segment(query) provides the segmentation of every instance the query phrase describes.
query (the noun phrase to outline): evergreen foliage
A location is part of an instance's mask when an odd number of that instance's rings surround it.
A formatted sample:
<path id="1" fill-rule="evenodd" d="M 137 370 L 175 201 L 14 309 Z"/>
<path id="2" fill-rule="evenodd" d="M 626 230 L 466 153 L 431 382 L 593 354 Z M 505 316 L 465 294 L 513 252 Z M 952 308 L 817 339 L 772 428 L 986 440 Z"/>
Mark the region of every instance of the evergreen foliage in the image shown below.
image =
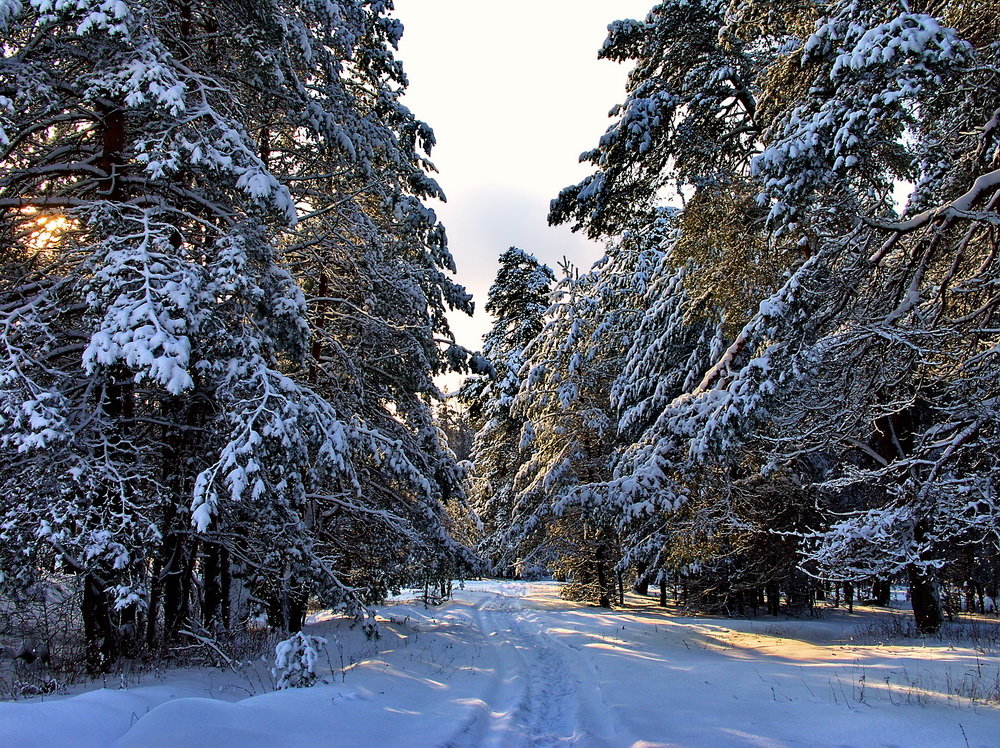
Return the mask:
<path id="1" fill-rule="evenodd" d="M 552 285 L 555 280 L 552 270 L 531 255 L 512 246 L 500 256 L 498 274 L 489 292 L 485 309 L 496 320 L 484 339 L 483 356 L 491 371 L 468 378 L 461 389 L 460 397 L 476 430 L 472 445 L 471 456 L 475 466 L 472 493 L 473 506 L 482 526 L 481 554 L 497 573 L 511 573 L 517 559 L 509 546 L 504 528 L 510 523 L 516 500 L 514 494 L 514 477 L 526 454 L 522 439 L 522 420 L 513 413 L 514 401 L 522 385 L 527 347 L 541 333 Z"/>
<path id="2" fill-rule="evenodd" d="M 8 592 L 27 589 L 46 568 L 67 571 L 82 579 L 84 623 L 94 669 L 110 667 L 118 657 L 173 641 L 193 622 L 222 633 L 253 612 L 266 612 L 270 624 L 291 632 L 301 627 L 310 595 L 364 619 L 367 604 L 408 582 L 454 575 L 467 553 L 448 537 L 443 502 L 461 492 L 459 470 L 437 437 L 428 402 L 439 395 L 431 376 L 468 358 L 450 339 L 444 315 L 448 307 L 471 311 L 469 296 L 445 275 L 454 269 L 442 227 L 423 199 L 442 196 L 427 159 L 434 135 L 399 102 L 407 81 L 393 53 L 402 30 L 387 1 L 331 0 L 304 3 L 38 2 L 0 4 L 4 57 L 0 65 L 0 206 L 3 210 L 0 284 L 0 581 Z"/>
<path id="3" fill-rule="evenodd" d="M 634 63 L 625 100 L 598 146 L 581 157 L 595 172 L 554 199 L 550 218 L 609 241 L 607 256 L 589 275 L 566 277 L 540 336 L 530 346 L 531 373 L 517 398 L 534 451 L 518 472 L 519 497 L 509 540 L 542 549 L 552 527 L 581 525 L 576 513 L 585 509 L 618 544 L 616 568 L 644 580 L 674 578 L 708 607 L 742 610 L 784 592 L 789 604 L 811 598 L 812 578 L 879 585 L 889 578 L 907 578 L 918 627 L 928 633 L 941 625 L 940 582 L 975 566 L 979 579 L 994 578 L 998 539 L 997 483 L 997 202 L 1000 198 L 998 30 L 996 2 L 904 3 L 852 0 L 823 5 L 745 0 L 673 0 L 656 4 L 645 20 L 614 22 L 600 56 Z M 650 247 L 649 260 L 636 265 L 621 261 L 629 242 Z M 673 189 L 684 206 L 674 214 L 661 208 Z M 631 289 L 622 306 L 608 300 L 608 288 Z M 598 344 L 605 329 L 630 349 Z M 907 183 L 913 190 L 901 210 L 895 202 Z"/>

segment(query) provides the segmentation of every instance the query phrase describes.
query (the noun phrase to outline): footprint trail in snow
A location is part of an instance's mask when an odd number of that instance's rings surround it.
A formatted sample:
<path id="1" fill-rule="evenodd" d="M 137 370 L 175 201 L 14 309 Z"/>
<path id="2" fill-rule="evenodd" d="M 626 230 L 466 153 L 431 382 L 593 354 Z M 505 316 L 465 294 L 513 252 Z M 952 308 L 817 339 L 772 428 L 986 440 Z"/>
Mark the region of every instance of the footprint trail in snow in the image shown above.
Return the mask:
<path id="1" fill-rule="evenodd" d="M 537 613 L 522 606 L 520 597 L 497 592 L 487 594 L 476 609 L 475 624 L 494 646 L 498 664 L 484 702 L 474 716 L 448 744 L 449 748 L 469 748 L 481 746 L 492 748 L 520 748 L 524 746 L 555 746 L 572 745 L 603 746 L 617 743 L 606 704 L 596 683 L 596 670 L 576 650 L 551 636 Z"/>

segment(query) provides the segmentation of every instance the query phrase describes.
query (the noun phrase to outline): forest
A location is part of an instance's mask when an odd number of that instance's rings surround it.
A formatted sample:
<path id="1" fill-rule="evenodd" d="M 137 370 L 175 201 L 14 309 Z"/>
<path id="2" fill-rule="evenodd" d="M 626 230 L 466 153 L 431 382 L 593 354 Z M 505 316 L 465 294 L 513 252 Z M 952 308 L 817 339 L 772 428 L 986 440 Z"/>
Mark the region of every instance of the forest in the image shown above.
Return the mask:
<path id="1" fill-rule="evenodd" d="M 559 276 L 514 247 L 506 255 L 487 304 L 497 319 L 483 349 L 498 375 L 471 379 L 464 392 L 477 432 L 471 493 L 485 525 L 484 551 L 502 573 L 559 570 L 571 583 L 565 592 L 608 607 L 628 584 L 671 586 L 691 607 L 736 614 L 808 608 L 831 593 L 888 603 L 891 583 L 906 584 L 919 631 L 932 633 L 957 612 L 995 610 L 998 580 L 997 511 L 997 207 L 1000 191 L 997 6 L 988 2 L 910 4 L 853 2 L 828 4 L 673 2 L 656 5 L 645 20 L 612 23 L 601 56 L 634 64 L 625 99 L 596 148 L 580 156 L 594 173 L 559 194 L 548 217 L 607 241 L 606 255 L 587 273 L 566 265 Z"/>
<path id="2" fill-rule="evenodd" d="M 443 197 L 431 158 L 435 133 L 404 104 L 407 79 L 397 51 L 403 28 L 390 0 L 0 0 L 0 600 L 8 620 L 29 620 L 56 585 L 71 601 L 75 645 L 91 673 L 110 672 L 126 660 L 163 658 L 191 641 L 223 648 L 251 625 L 295 635 L 311 610 L 333 609 L 378 635 L 373 607 L 407 587 L 443 599 L 457 578 L 559 578 L 565 597 L 613 609 L 631 589 L 700 612 L 733 616 L 805 612 L 828 597 L 888 604 L 892 588 L 905 586 L 918 632 L 931 635 L 960 613 L 996 613 L 1000 581 L 1000 257 L 1000 10 L 994 0 L 891 1 L 675 0 L 654 4 L 646 19 L 614 21 L 599 55 L 632 71 L 607 131 L 581 157 L 591 174 L 553 197 L 549 218 L 603 243 L 605 255 L 592 267 L 547 267 L 526 248 L 507 248 L 484 307 L 494 324 L 482 345 L 456 341 L 446 315 L 474 310 L 432 203 Z M 451 397 L 438 382 L 448 371 L 466 378 Z"/>
<path id="3" fill-rule="evenodd" d="M 594 171 L 553 200 L 549 217 L 606 242 L 606 255 L 586 272 L 566 264 L 558 275 L 515 247 L 505 253 L 486 307 L 497 318 L 483 349 L 496 374 L 470 378 L 462 393 L 476 431 L 470 492 L 485 531 L 479 548 L 499 574 L 560 574 L 567 595 L 611 607 L 628 587 L 669 589 L 692 609 L 739 615 L 806 610 L 829 596 L 888 603 L 892 584 L 906 584 L 918 630 L 932 634 L 959 611 L 995 611 L 1000 571 L 997 540 L 998 206 L 1000 199 L 1000 116 L 997 5 L 989 2 L 924 3 L 847 1 L 822 4 L 742 2 L 667 2 L 656 5 L 645 20 L 613 23 L 600 56 L 633 64 L 624 101 L 595 149 L 580 156 Z"/>

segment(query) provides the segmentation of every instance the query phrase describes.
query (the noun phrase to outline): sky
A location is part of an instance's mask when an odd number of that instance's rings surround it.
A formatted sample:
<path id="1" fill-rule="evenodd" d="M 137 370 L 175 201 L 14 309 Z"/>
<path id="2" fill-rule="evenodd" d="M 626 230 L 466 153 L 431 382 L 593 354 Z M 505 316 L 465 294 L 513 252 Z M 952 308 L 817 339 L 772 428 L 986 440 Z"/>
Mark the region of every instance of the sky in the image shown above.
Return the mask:
<path id="1" fill-rule="evenodd" d="M 396 15 L 406 27 L 399 53 L 411 83 L 403 102 L 434 129 L 438 142 L 432 155 L 448 203 L 431 203 L 446 227 L 458 269 L 457 278 L 476 297 L 476 316 L 452 315 L 452 326 L 459 343 L 476 350 L 491 323 L 483 310 L 499 256 L 511 244 L 519 247 L 555 268 L 564 256 L 584 270 L 601 255 L 601 247 L 564 227 L 548 227 L 546 219 L 549 203 L 563 187 L 579 182 L 590 170 L 578 162 L 579 154 L 594 147 L 610 122 L 607 111 L 623 100 L 628 67 L 596 58 L 611 20 L 643 17 L 654 2 L 649 0 L 396 0 Z"/>

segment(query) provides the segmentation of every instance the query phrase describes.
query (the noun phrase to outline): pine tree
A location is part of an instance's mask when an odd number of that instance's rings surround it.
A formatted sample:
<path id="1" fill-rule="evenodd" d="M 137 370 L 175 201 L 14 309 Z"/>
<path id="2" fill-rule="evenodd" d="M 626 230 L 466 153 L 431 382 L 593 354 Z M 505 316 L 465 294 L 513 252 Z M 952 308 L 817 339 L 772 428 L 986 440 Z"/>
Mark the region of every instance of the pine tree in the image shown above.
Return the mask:
<path id="1" fill-rule="evenodd" d="M 551 297 L 553 301 L 543 329 L 527 350 L 527 376 L 516 399 L 514 412 L 525 421 L 520 447 L 528 452 L 514 480 L 515 501 L 509 515 L 504 517 L 500 535 L 509 559 L 521 567 L 543 566 L 571 582 L 562 594 L 610 608 L 614 597 L 613 572 L 616 550 L 612 518 L 599 506 L 593 508 L 577 494 L 577 488 L 606 478 L 608 437 L 614 422 L 609 418 L 606 399 L 609 374 L 602 367 L 604 359 L 596 360 L 592 336 L 598 323 L 595 273 L 582 275 L 567 263 Z"/>
<path id="2" fill-rule="evenodd" d="M 83 616 L 93 667 L 103 669 L 140 646 L 175 637 L 192 617 L 211 629 L 229 627 L 240 587 L 268 611 L 273 624 L 293 630 L 301 626 L 309 593 L 363 616 L 363 603 L 413 575 L 417 563 L 454 566 L 463 554 L 447 537 L 441 503 L 458 485 L 458 471 L 437 443 L 427 399 L 437 394 L 429 377 L 446 364 L 434 336 L 446 334 L 445 306 L 469 307 L 469 298 L 443 275 L 452 266 L 441 227 L 420 199 L 440 193 L 420 152 L 434 137 L 397 101 L 405 80 L 392 52 L 402 30 L 386 3 L 336 2 L 314 4 L 118 3 L 87 0 L 69 5 L 4 3 L 0 8 L 0 28 L 8 54 L 0 67 L 3 227 L 0 404 L 2 583 L 22 590 L 53 564 L 79 575 L 83 584 Z M 351 264 L 342 288 L 322 288 L 337 261 Z M 375 331 L 377 344 L 362 350 L 357 341 Z M 361 371 L 354 390 L 342 387 Z"/>
<path id="3" fill-rule="evenodd" d="M 515 401 L 515 412 L 526 419 L 522 444 L 530 450 L 515 479 L 516 502 L 502 534 L 506 546 L 524 560 L 538 559 L 572 581 L 563 594 L 610 607 L 621 588 L 621 518 L 612 497 L 594 487 L 610 478 L 614 456 L 620 447 L 610 389 L 624 362 L 623 336 L 628 336 L 644 313 L 645 294 L 662 251 L 657 242 L 645 242 L 641 231 L 616 242 L 590 272 L 581 276 L 568 266 L 555 291 L 544 329 L 528 347 L 527 376 Z"/>
<path id="4" fill-rule="evenodd" d="M 550 218 L 575 221 L 594 235 L 608 235 L 655 204 L 667 185 L 680 184 L 685 202 L 660 296 L 649 307 L 665 312 L 662 338 L 650 322 L 636 339 L 634 365 L 616 385 L 635 444 L 622 452 L 608 488 L 624 506 L 638 507 L 653 498 L 667 508 L 740 518 L 723 504 L 734 490 L 752 503 L 776 501 L 766 482 L 801 481 L 828 510 L 829 530 L 818 533 L 804 564 L 812 573 L 854 581 L 907 573 L 919 627 L 931 632 L 941 623 L 934 571 L 949 563 L 953 547 L 995 535 L 992 470 L 995 397 L 985 382 L 996 381 L 991 297 L 984 291 L 995 271 L 995 238 L 987 227 L 996 214 L 996 28 L 975 23 L 992 4 L 945 4 L 924 8 L 858 0 L 816 8 L 782 4 L 661 2 L 645 20 L 613 24 L 603 56 L 638 61 L 619 118 L 587 159 L 597 167 L 593 176 L 561 193 Z M 893 212 L 893 191 L 902 179 L 918 185 L 902 219 Z M 665 385 L 657 398 L 650 373 L 672 371 L 682 391 Z M 709 356 L 678 357 L 674 341 L 688 339 Z M 653 546 L 662 542 L 680 513 L 668 518 Z M 833 517 L 854 508 L 848 520 Z M 970 94 L 955 104 L 958 89 Z"/>
<path id="5" fill-rule="evenodd" d="M 618 62 L 633 62 L 625 102 L 611 111 L 615 119 L 594 150 L 583 153 L 579 160 L 592 164 L 596 171 L 578 184 L 564 189 L 553 203 L 549 221 L 561 223 L 572 221 L 594 238 L 614 236 L 641 222 L 657 207 L 663 190 L 681 187 L 726 189 L 747 172 L 746 156 L 758 134 L 754 55 L 762 53 L 725 30 L 727 3 L 716 0 L 697 0 L 693 2 L 665 2 L 654 5 L 644 22 L 625 20 L 613 22 L 599 57 Z"/>
<path id="6" fill-rule="evenodd" d="M 475 473 L 473 496 L 474 508 L 484 527 L 480 550 L 499 573 L 508 574 L 513 571 L 499 530 L 509 521 L 514 504 L 513 487 L 514 477 L 524 457 L 520 444 L 523 421 L 512 413 L 513 402 L 522 385 L 526 349 L 542 330 L 544 314 L 548 307 L 551 287 L 555 280 L 553 272 L 533 256 L 512 246 L 500 256 L 498 273 L 488 295 L 485 310 L 496 320 L 484 339 L 483 356 L 493 370 L 489 373 L 471 377 L 464 383 L 460 396 L 467 405 L 469 416 L 477 427 L 472 447 L 472 457 Z"/>
<path id="7" fill-rule="evenodd" d="M 800 436 L 830 425 L 830 435 L 844 444 L 842 462 L 827 484 L 832 495 L 854 494 L 855 515 L 834 519 L 812 556 L 820 569 L 850 579 L 906 573 L 920 631 L 934 632 L 941 623 L 937 570 L 948 564 L 962 547 L 997 538 L 991 461 L 996 422 L 991 388 L 980 389 L 997 365 L 991 317 L 996 309 L 981 289 L 995 274 L 996 238 L 986 226 L 998 200 L 996 132 L 997 29 L 979 27 L 961 4 L 944 4 L 927 13 L 883 4 L 833 6 L 801 48 L 801 55 L 829 88 L 827 105 L 798 101 L 773 123 L 774 141 L 754 165 L 771 201 L 770 218 L 778 232 L 805 214 L 829 253 L 828 261 L 844 279 L 837 303 L 820 306 L 825 334 L 811 351 L 814 376 L 800 385 L 789 410 Z M 884 208 L 892 176 L 909 176 L 917 185 L 901 222 Z M 826 412 L 814 413 L 811 406 L 823 389 L 844 393 Z M 804 153 L 798 144 L 825 140 L 820 131 L 829 127 L 834 141 Z M 963 104 L 956 107 L 953 91 L 970 91 Z M 833 230 L 827 229 L 835 212 L 840 214 Z M 793 181 L 784 176 L 793 169 L 800 175 Z"/>

